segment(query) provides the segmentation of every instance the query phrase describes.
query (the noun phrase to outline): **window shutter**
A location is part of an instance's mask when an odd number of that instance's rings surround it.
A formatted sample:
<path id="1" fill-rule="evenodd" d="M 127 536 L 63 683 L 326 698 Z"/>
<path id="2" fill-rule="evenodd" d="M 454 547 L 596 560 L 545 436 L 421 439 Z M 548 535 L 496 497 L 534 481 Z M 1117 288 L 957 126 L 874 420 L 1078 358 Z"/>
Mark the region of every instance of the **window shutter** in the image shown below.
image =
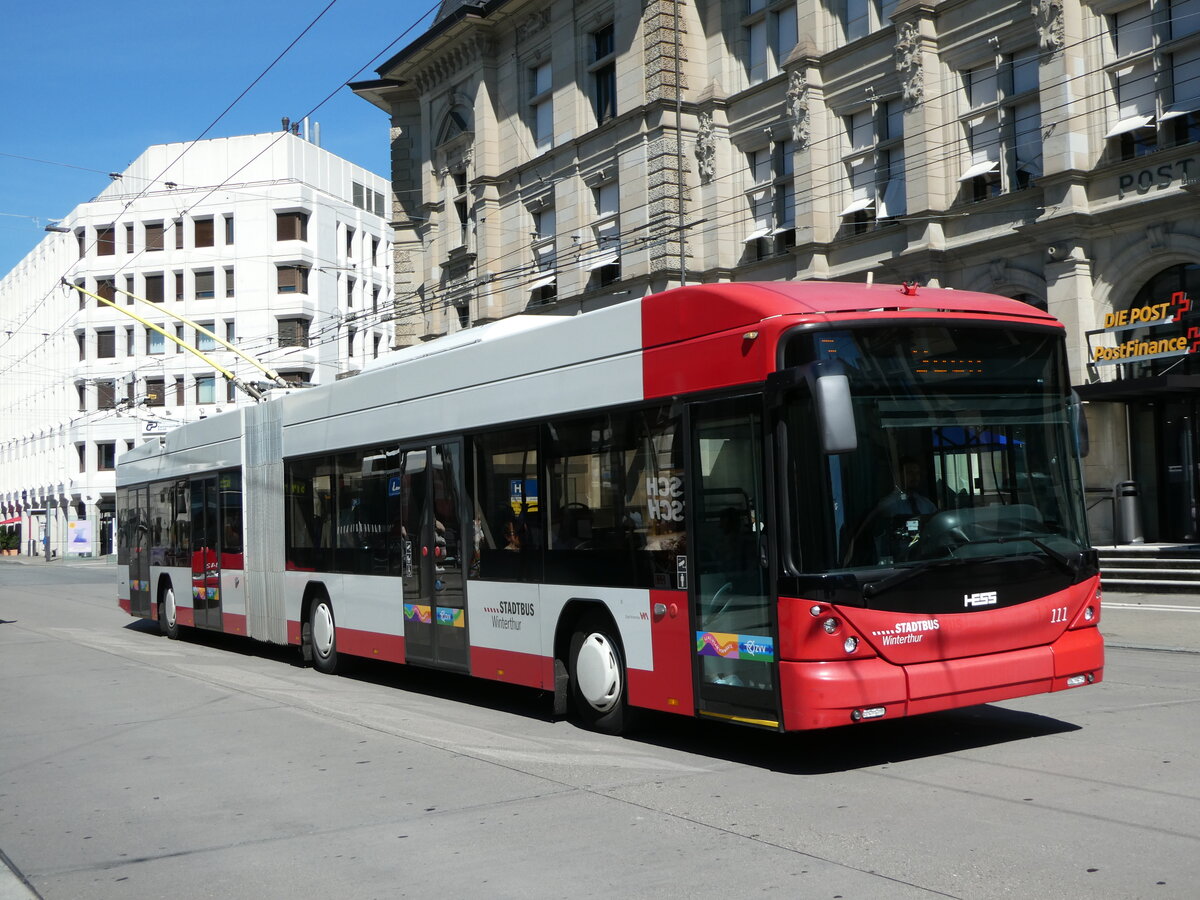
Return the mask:
<path id="1" fill-rule="evenodd" d="M 204 219 L 194 221 L 194 246 L 199 247 L 210 247 L 214 246 L 214 219 Z"/>

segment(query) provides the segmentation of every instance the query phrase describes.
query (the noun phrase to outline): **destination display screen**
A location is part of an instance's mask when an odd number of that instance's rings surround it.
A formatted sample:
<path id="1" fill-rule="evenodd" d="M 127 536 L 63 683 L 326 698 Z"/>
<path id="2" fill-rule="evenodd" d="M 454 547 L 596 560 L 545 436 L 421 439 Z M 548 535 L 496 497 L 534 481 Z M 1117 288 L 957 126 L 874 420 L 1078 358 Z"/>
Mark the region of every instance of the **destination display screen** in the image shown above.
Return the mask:
<path id="1" fill-rule="evenodd" d="M 946 390 L 976 390 L 983 386 L 1012 389 L 1026 387 L 1040 391 L 1053 382 L 1062 391 L 1067 382 L 1064 354 L 1060 353 L 1061 333 L 1053 329 L 1022 329 L 909 324 L 893 326 L 835 330 L 812 333 L 812 341 L 792 341 L 785 354 L 785 366 L 802 365 L 811 361 L 840 361 L 858 389 L 873 389 L 898 384 L 938 384 Z"/>

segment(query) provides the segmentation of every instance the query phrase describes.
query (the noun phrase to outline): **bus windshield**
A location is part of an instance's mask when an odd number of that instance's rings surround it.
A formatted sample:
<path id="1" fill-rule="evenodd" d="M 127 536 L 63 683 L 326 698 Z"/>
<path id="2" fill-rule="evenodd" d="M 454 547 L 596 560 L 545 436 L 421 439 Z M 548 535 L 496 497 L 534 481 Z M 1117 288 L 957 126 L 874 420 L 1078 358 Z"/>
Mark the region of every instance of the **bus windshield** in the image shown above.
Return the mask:
<path id="1" fill-rule="evenodd" d="M 858 444 L 853 452 L 826 455 L 816 446 L 813 403 L 803 389 L 790 394 L 784 414 L 790 459 L 792 561 L 804 574 L 887 568 L 920 569 L 961 561 L 1035 555 L 1069 572 L 1088 545 L 1066 366 L 1060 332 L 1048 328 L 907 322 L 795 333 L 785 350 L 785 366 L 802 368 L 815 361 L 835 361 L 848 377 Z"/>

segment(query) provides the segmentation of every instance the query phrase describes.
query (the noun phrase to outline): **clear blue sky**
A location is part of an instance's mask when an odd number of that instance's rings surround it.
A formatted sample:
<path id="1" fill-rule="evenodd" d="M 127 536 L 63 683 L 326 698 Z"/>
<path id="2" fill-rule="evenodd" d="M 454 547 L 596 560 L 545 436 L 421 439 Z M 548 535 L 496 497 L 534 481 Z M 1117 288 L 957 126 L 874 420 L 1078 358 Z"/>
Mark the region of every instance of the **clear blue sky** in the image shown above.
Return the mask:
<path id="1" fill-rule="evenodd" d="M 9 272 L 45 235 L 44 225 L 97 195 L 110 183 L 107 172 L 123 170 L 150 145 L 196 139 L 320 14 L 330 7 L 295 46 L 206 135 L 211 138 L 278 130 L 283 115 L 297 121 L 332 94 L 310 118 L 321 124 L 321 143 L 326 149 L 382 175 L 388 175 L 388 116 L 340 84 L 376 78 L 375 68 L 427 30 L 438 5 L 434 0 L 313 0 L 206 0 L 202 2 L 119 0 L 105 4 L 66 0 L 55 3 L 6 2 L 0 30 L 0 221 L 0 277 Z"/>

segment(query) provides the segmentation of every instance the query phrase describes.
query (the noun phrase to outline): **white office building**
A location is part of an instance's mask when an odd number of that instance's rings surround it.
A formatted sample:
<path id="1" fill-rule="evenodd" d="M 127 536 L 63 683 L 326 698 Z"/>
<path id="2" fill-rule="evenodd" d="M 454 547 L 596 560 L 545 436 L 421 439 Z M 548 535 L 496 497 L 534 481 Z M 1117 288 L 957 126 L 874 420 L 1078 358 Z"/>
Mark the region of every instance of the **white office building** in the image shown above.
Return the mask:
<path id="1" fill-rule="evenodd" d="M 253 386 L 272 379 L 221 343 L 227 341 L 291 384 L 317 384 L 350 374 L 393 344 L 392 238 L 385 211 L 390 204 L 387 180 L 322 149 L 293 130 L 150 147 L 94 199 L 80 204 L 0 282 L 0 523 L 19 534 L 20 553 L 109 553 L 114 502 L 114 467 L 122 452 L 179 424 L 254 402 L 223 375 L 224 369 Z M 66 285 L 63 280 L 118 305 L 113 308 Z M 200 349 L 205 359 L 188 352 L 171 338 Z M 173 317 L 175 312 L 204 330 Z"/>

